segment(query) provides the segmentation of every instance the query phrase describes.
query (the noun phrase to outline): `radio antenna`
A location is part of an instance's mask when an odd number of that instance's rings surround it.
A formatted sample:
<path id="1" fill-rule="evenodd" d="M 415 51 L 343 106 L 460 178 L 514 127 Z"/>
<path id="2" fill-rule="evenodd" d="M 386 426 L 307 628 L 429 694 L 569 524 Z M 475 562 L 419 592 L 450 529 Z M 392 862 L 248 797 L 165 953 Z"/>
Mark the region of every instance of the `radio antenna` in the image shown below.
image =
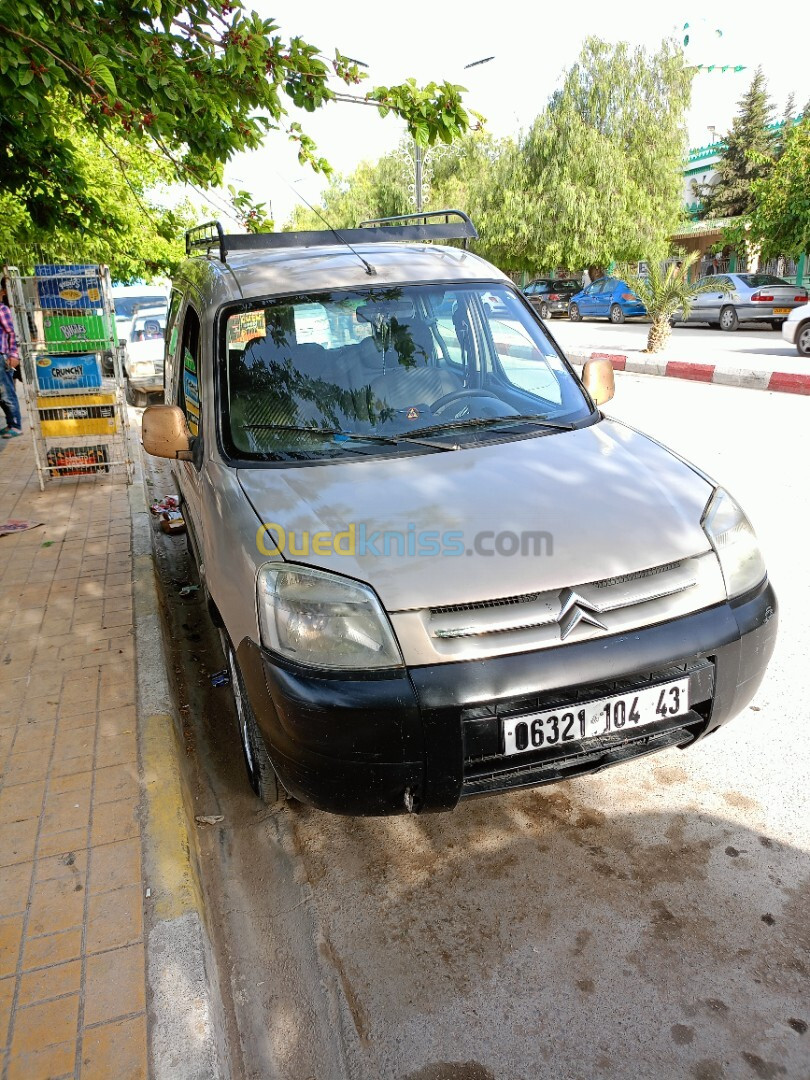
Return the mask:
<path id="1" fill-rule="evenodd" d="M 373 265 L 369 262 L 343 237 L 339 231 L 335 229 L 323 214 L 315 207 L 310 204 L 299 191 L 297 191 L 294 185 L 285 180 L 285 181 L 294 193 L 309 209 L 319 217 L 338 240 L 348 248 L 363 265 L 367 274 L 371 276 L 375 276 L 377 272 Z"/>

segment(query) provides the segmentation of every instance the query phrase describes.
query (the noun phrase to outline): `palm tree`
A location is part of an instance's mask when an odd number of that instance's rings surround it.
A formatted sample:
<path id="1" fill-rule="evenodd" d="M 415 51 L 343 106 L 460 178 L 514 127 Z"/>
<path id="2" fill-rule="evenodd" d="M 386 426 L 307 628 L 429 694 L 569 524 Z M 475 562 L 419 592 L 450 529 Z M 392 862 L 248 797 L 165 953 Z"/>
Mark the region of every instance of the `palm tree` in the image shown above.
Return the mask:
<path id="1" fill-rule="evenodd" d="M 690 269 L 699 257 L 699 252 L 689 252 L 677 263 L 672 263 L 664 269 L 657 261 L 651 259 L 647 276 L 627 275 L 624 280 L 645 306 L 651 321 L 645 353 L 655 353 L 663 350 L 670 336 L 673 318 L 677 312 L 684 319 L 688 318 L 695 297 L 705 291 L 728 292 L 732 290 L 714 278 L 697 283 L 688 282 L 687 276 Z"/>

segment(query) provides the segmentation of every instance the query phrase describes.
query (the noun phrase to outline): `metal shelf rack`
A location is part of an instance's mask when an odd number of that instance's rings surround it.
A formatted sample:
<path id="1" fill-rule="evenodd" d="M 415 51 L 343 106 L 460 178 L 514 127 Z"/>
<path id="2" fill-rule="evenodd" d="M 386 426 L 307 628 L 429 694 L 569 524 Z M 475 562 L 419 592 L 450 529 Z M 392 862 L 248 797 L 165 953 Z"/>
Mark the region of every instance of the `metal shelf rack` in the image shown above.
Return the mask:
<path id="1" fill-rule="evenodd" d="M 32 275 L 22 274 L 16 266 L 4 267 L 11 310 L 18 339 L 24 395 L 31 424 L 36 465 L 41 491 L 46 480 L 67 476 L 121 473 L 129 484 L 133 475 L 133 454 L 123 386 L 124 347 L 118 344 L 109 270 L 102 266 L 79 264 L 59 265 L 39 264 Z"/>

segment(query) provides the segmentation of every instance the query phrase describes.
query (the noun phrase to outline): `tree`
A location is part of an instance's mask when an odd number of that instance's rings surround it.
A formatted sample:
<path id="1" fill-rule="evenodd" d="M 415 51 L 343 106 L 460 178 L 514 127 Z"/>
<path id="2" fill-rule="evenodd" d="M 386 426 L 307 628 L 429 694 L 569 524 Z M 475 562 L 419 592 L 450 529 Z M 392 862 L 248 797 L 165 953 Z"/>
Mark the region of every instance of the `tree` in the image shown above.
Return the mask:
<path id="1" fill-rule="evenodd" d="M 810 250 L 810 188 L 807 181 L 810 176 L 810 113 L 806 113 L 799 124 L 793 126 L 784 136 L 784 149 L 779 159 L 768 174 L 752 184 L 753 205 L 742 228 L 751 242 L 761 245 L 762 254 L 765 259 L 781 255 L 797 257 Z"/>
<path id="2" fill-rule="evenodd" d="M 681 167 L 686 144 L 685 114 L 690 98 L 692 73 L 684 66 L 682 53 L 674 43 L 664 42 L 654 54 L 620 43 L 614 47 L 593 37 L 586 42 L 578 60 L 524 139 L 506 153 L 494 171 L 499 185 L 483 199 L 481 223 L 488 236 L 498 237 L 512 268 L 606 266 L 613 260 L 633 261 L 665 252 L 666 240 L 681 216 Z"/>
<path id="3" fill-rule="evenodd" d="M 31 272 L 35 256 L 45 260 L 74 262 L 78 256 L 109 265 L 114 279 L 124 281 L 170 273 L 183 256 L 182 232 L 197 219 L 187 202 L 171 208 L 161 202 L 161 191 L 174 175 L 166 160 L 110 132 L 103 143 L 88 131 L 81 118 L 63 99 L 62 126 L 58 136 L 60 145 L 66 144 L 73 164 L 73 193 L 67 195 L 53 176 L 42 176 L 39 186 L 40 199 L 53 210 L 43 219 L 35 214 L 20 195 L 7 191 L 0 192 L 0 248 L 4 261 L 15 263 L 24 272 Z"/>
<path id="4" fill-rule="evenodd" d="M 758 68 L 750 86 L 739 102 L 739 111 L 732 123 L 732 128 L 725 138 L 726 147 L 722 150 L 714 181 L 701 189 L 704 214 L 710 217 L 734 217 L 746 214 L 753 205 L 752 185 L 767 176 L 772 167 L 775 153 L 775 140 L 768 127 L 772 120 L 772 107 L 767 93 L 766 82 L 762 69 Z"/>
<path id="5" fill-rule="evenodd" d="M 471 121 L 461 102 L 462 87 L 446 82 L 419 88 L 412 79 L 398 86 L 377 86 L 363 95 L 333 90 L 326 79 L 332 73 L 351 87 L 364 77 L 355 63 L 338 51 L 330 61 L 300 36 L 282 37 L 276 23 L 244 8 L 237 0 L 13 0 L 3 4 L 0 24 L 0 144 L 10 149 L 0 155 L 0 190 L 15 194 L 38 227 L 57 224 L 42 182 L 79 206 L 83 195 L 75 177 L 75 147 L 62 137 L 64 99 L 78 111 L 85 126 L 106 144 L 113 133 L 165 157 L 177 179 L 206 187 L 220 183 L 224 163 L 237 151 L 258 148 L 268 130 L 283 129 L 299 144 L 299 158 L 318 169 L 329 170 L 300 124 L 290 119 L 286 108 L 291 104 L 310 112 L 337 100 L 375 103 L 383 116 L 391 110 L 405 120 L 411 136 L 422 145 L 451 140 L 466 130 Z M 92 208 L 82 208 L 88 224 Z"/>
<path id="6" fill-rule="evenodd" d="M 319 212 L 306 205 L 297 206 L 285 228 L 294 230 L 309 229 L 323 230 L 325 226 L 324 217 L 333 228 L 340 229 L 354 228 L 363 220 L 412 212 L 403 165 L 392 152 L 380 158 L 376 163 L 362 162 L 349 177 L 333 176 L 321 197 Z"/>
<path id="7" fill-rule="evenodd" d="M 708 279 L 700 283 L 692 283 L 687 280 L 689 271 L 699 256 L 699 252 L 689 252 L 677 263 L 671 263 L 664 269 L 661 263 L 654 259 L 649 261 L 647 277 L 629 273 L 623 278 L 646 308 L 651 321 L 645 353 L 660 352 L 666 345 L 671 333 L 671 321 L 676 312 L 682 313 L 684 319 L 688 318 L 695 296 L 705 292 L 731 292 L 731 287 Z"/>

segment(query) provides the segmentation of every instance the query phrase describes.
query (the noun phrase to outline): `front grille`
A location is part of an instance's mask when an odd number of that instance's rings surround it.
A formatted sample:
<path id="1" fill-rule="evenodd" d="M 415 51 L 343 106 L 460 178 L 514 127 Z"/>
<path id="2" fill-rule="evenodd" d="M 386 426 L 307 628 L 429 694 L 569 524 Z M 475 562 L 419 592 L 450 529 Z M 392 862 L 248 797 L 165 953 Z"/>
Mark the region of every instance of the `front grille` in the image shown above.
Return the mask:
<path id="1" fill-rule="evenodd" d="M 631 612 L 651 603 L 691 590 L 698 582 L 697 559 L 669 563 L 658 567 L 575 586 L 570 589 L 556 589 L 472 603 L 429 609 L 429 632 L 434 639 L 443 640 L 484 637 L 488 635 L 510 633 L 533 629 L 555 641 L 560 641 L 560 625 L 565 597 L 572 592 L 594 614 L 608 617 L 617 612 L 624 612 L 623 619 Z M 589 636 L 595 631 L 586 624 L 579 626 Z"/>
<path id="2" fill-rule="evenodd" d="M 589 684 L 562 690 L 547 691 L 497 705 L 465 709 L 462 714 L 464 749 L 464 795 L 552 781 L 601 768 L 669 746 L 681 745 L 698 737 L 709 722 L 714 685 L 714 663 L 704 659 L 684 663 L 626 678 Z M 685 676 L 690 678 L 690 712 L 643 728 L 584 740 L 578 743 L 507 756 L 502 753 L 502 723 L 505 718 L 574 707 L 577 703 L 634 691 Z"/>

